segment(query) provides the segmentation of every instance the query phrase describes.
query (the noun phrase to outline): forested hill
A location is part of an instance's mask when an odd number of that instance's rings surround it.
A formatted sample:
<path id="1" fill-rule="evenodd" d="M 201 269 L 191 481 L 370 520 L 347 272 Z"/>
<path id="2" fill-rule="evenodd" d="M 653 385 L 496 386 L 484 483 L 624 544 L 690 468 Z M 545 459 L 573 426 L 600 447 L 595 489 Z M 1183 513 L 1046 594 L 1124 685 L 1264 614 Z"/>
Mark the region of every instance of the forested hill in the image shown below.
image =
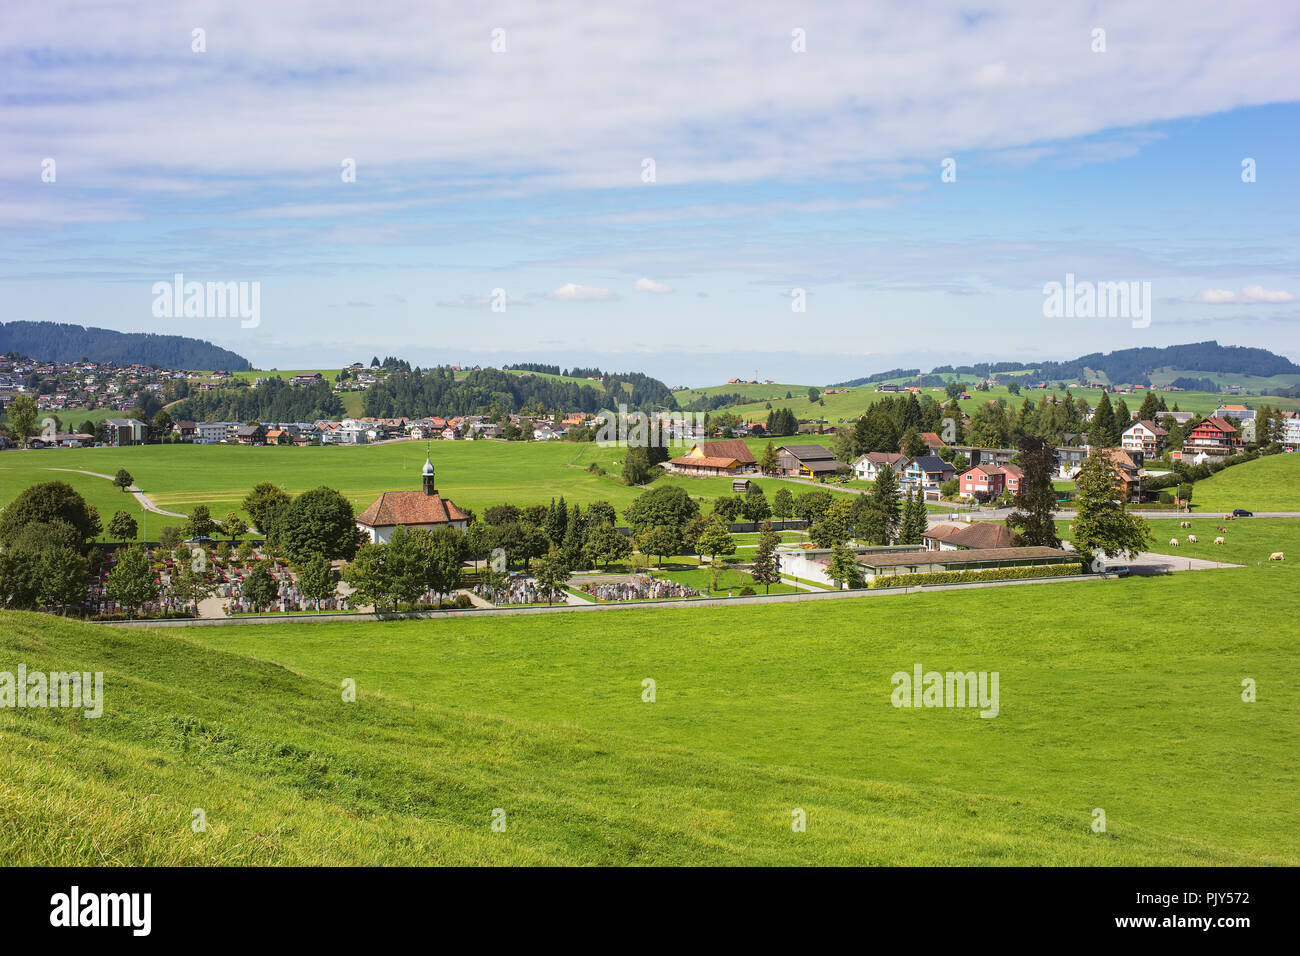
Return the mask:
<path id="1" fill-rule="evenodd" d="M 1097 372 L 1103 373 L 1112 384 L 1150 384 L 1150 374 L 1157 369 L 1172 368 L 1214 373 L 1265 376 L 1300 373 L 1300 367 L 1288 359 L 1263 348 L 1218 345 L 1217 340 L 1176 346 L 1136 348 L 1086 355 L 1070 361 L 1059 362 L 1049 361 L 1030 363 L 1006 361 L 963 366 L 944 365 L 933 368 L 931 375 L 986 376 L 1031 371 L 1047 380 L 1082 380 Z M 836 384 L 848 387 L 867 384 L 891 378 L 912 377 L 919 371 L 898 369 Z"/>
<path id="2" fill-rule="evenodd" d="M 205 341 L 178 335 L 165 335 L 150 333 L 128 333 L 64 323 L 16 321 L 0 324 L 0 353 L 15 352 L 43 361 L 75 362 L 83 358 L 98 362 L 113 362 L 123 366 L 135 363 L 173 369 L 242 371 L 251 368 L 249 361 L 236 353 Z"/>
<path id="3" fill-rule="evenodd" d="M 1151 371 L 1165 367 L 1218 373 L 1263 376 L 1300 373 L 1300 367 L 1286 358 L 1261 348 L 1219 345 L 1215 340 L 1199 343 L 1158 348 L 1135 348 L 1106 353 L 1093 353 L 1065 363 L 1045 362 L 1034 366 L 1046 379 L 1084 378 L 1087 369 L 1103 372 L 1112 383 L 1148 384 Z"/>
<path id="4" fill-rule="evenodd" d="M 646 411 L 658 408 L 676 408 L 676 402 L 671 390 L 662 382 L 640 373 L 604 373 L 601 388 L 534 375 L 519 375 L 495 369 L 474 370 L 460 380 L 445 366 L 404 374 L 393 374 L 366 390 L 364 400 L 365 415 L 377 417 L 397 417 L 454 416 L 488 412 L 493 409 L 503 412 L 517 412 L 525 408 L 543 407 L 549 410 L 596 412 L 606 408 L 615 409 L 621 404 Z"/>

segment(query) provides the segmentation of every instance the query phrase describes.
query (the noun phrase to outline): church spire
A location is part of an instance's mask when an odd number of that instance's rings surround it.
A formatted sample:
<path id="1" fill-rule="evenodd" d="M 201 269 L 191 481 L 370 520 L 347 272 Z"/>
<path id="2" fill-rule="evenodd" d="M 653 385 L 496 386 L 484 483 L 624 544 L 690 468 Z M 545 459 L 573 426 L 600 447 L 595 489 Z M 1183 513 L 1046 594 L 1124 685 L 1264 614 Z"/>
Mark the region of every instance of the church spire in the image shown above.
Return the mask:
<path id="1" fill-rule="evenodd" d="M 431 448 L 422 469 L 422 480 L 424 493 L 431 496 L 436 494 L 435 471 L 431 461 Z"/>

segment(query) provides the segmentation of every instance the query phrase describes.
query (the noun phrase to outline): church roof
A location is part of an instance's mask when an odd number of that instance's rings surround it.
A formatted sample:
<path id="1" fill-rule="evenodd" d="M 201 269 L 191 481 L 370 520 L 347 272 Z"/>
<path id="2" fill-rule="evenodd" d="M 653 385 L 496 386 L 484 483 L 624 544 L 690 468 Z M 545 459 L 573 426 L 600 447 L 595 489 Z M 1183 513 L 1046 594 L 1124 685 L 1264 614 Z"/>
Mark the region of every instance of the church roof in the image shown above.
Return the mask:
<path id="1" fill-rule="evenodd" d="M 371 527 L 410 525 L 438 524 L 467 519 L 467 515 L 450 500 L 443 500 L 438 494 L 428 495 L 421 491 L 401 491 L 384 493 L 357 517 L 357 523 Z"/>

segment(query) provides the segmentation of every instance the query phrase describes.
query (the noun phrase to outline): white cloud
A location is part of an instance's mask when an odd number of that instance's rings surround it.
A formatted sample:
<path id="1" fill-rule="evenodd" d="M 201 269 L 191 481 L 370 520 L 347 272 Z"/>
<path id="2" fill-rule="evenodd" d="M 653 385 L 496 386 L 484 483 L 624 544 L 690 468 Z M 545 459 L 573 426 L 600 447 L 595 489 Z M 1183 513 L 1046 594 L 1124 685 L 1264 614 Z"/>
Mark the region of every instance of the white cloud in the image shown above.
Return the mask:
<path id="1" fill-rule="evenodd" d="M 646 278 L 641 278 L 636 281 L 635 286 L 636 291 L 649 293 L 664 294 L 673 292 L 672 287 L 664 283 Z"/>
<path id="2" fill-rule="evenodd" d="M 572 283 L 568 283 L 547 294 L 547 298 L 558 301 L 588 301 L 611 300 L 617 298 L 616 294 L 610 289 L 606 288 L 580 285 Z"/>
<path id="3" fill-rule="evenodd" d="M 1295 298 L 1293 294 L 1284 290 L 1270 290 L 1258 285 L 1247 285 L 1240 293 L 1225 289 L 1206 289 L 1184 298 L 1180 301 L 1208 304 L 1274 304 L 1292 302 Z"/>
<path id="4" fill-rule="evenodd" d="M 466 293 L 454 299 L 440 301 L 436 304 L 441 307 L 464 308 L 485 308 L 491 306 L 496 299 L 491 293 Z M 502 300 L 507 306 L 522 305 L 530 304 L 524 299 L 516 296 L 506 295 Z"/>

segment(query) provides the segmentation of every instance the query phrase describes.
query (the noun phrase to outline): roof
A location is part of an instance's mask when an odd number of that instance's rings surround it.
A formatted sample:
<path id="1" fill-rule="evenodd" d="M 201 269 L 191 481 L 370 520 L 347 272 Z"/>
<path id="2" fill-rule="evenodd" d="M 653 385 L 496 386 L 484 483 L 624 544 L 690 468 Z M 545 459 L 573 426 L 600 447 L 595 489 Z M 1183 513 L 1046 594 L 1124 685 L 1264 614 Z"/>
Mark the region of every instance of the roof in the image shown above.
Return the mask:
<path id="1" fill-rule="evenodd" d="M 1210 417 L 1203 420 L 1198 427 L 1209 425 L 1220 431 L 1227 433 L 1235 433 L 1238 429 L 1222 418 Z"/>
<path id="2" fill-rule="evenodd" d="M 780 450 L 785 451 L 802 462 L 817 460 L 834 459 L 834 454 L 820 444 L 800 444 L 798 445 L 783 445 Z"/>
<path id="3" fill-rule="evenodd" d="M 921 439 L 930 445 L 947 445 L 935 432 L 922 432 L 920 435 Z"/>
<path id="4" fill-rule="evenodd" d="M 961 564 L 977 562 L 1002 562 L 1014 560 L 1029 560 L 1053 558 L 1072 558 L 1077 561 L 1079 556 L 1063 550 L 1043 547 L 969 549 L 968 550 L 873 554 L 869 553 L 858 556 L 857 561 L 867 567 L 876 568 L 903 566 L 915 566 L 929 564 Z"/>
<path id="5" fill-rule="evenodd" d="M 409 525 L 437 524 L 466 519 L 467 515 L 450 500 L 443 500 L 438 494 L 428 495 L 421 491 L 402 491 L 384 493 L 357 517 L 357 523 L 371 527 Z"/>
<path id="6" fill-rule="evenodd" d="M 844 463 L 836 459 L 826 460 L 817 459 L 819 460 L 801 460 L 801 463 L 804 468 L 815 473 L 820 472 L 829 472 L 845 470 L 849 467 Z"/>
<path id="7" fill-rule="evenodd" d="M 1140 425 L 1158 437 L 1162 437 L 1167 436 L 1168 432 L 1150 420 L 1139 420 L 1132 425 L 1128 430 L 1135 428 Z"/>
<path id="8" fill-rule="evenodd" d="M 905 459 L 907 457 L 900 453 L 874 452 L 862 454 L 856 461 L 866 460 L 877 465 L 893 465 Z"/>
<path id="9" fill-rule="evenodd" d="M 1016 534 L 1002 524 L 994 522 L 976 522 L 965 527 L 947 540 L 963 548 L 974 549 L 1001 549 L 1014 548 L 1017 540 Z"/>
<path id="10" fill-rule="evenodd" d="M 743 439 L 731 439 L 729 440 L 706 441 L 699 444 L 706 457 L 730 457 L 741 463 L 752 464 L 757 461 Z"/>
<path id="11" fill-rule="evenodd" d="M 928 472 L 950 470 L 954 470 L 952 465 L 935 455 L 922 455 L 917 457 L 912 461 L 923 471 Z"/>
<path id="12" fill-rule="evenodd" d="M 671 464 L 689 467 L 733 468 L 739 464 L 734 457 L 692 456 L 688 455 L 672 459 Z"/>
<path id="13" fill-rule="evenodd" d="M 957 524 L 949 522 L 942 522 L 931 527 L 926 531 L 924 536 L 935 540 L 946 541 L 950 540 L 956 535 L 965 530 L 965 525 Z"/>

